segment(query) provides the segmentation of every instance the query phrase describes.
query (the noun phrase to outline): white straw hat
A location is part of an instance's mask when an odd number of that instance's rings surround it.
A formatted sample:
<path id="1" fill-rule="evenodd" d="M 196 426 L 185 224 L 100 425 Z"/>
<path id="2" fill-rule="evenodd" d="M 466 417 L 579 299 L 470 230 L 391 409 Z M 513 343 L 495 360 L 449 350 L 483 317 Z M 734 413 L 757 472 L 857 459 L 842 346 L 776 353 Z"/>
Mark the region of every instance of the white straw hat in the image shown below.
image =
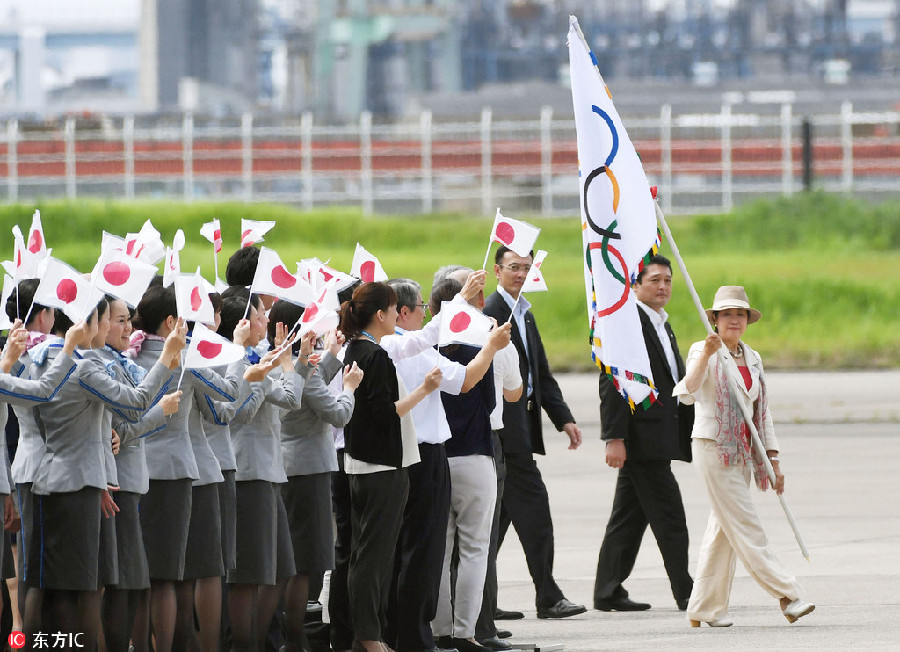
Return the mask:
<path id="1" fill-rule="evenodd" d="M 749 300 L 745 290 L 743 286 L 721 286 L 717 291 L 715 295 L 712 307 L 706 311 L 709 322 L 715 326 L 715 320 L 714 313 L 729 308 L 743 309 L 749 311 L 748 325 L 760 320 L 761 312 L 750 307 Z"/>

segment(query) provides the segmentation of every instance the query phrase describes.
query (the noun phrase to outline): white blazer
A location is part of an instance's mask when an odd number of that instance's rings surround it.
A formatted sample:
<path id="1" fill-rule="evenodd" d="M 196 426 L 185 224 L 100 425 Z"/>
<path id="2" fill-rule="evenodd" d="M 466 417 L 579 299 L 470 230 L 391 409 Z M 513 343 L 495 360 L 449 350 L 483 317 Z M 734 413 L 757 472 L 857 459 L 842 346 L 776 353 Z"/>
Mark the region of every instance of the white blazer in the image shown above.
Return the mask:
<path id="1" fill-rule="evenodd" d="M 681 402 L 688 405 L 695 404 L 695 415 L 692 438 L 715 440 L 718 429 L 716 415 L 716 380 L 715 369 L 717 355 L 712 355 L 709 359 L 699 388 L 693 393 L 688 392 L 683 379 L 673 388 L 673 395 L 679 398 Z M 751 373 L 751 386 L 748 390 L 733 360 L 727 360 L 726 364 L 736 376 L 739 391 L 738 400 L 752 412 L 760 391 L 760 376 L 764 373 L 761 359 L 758 353 L 742 342 L 746 363 Z M 705 341 L 698 341 L 691 346 L 686 361 L 686 370 L 689 375 L 692 365 L 700 364 Z M 765 426 L 767 435 L 766 450 L 778 450 L 778 443 L 776 438 L 770 408 L 765 417 Z"/>

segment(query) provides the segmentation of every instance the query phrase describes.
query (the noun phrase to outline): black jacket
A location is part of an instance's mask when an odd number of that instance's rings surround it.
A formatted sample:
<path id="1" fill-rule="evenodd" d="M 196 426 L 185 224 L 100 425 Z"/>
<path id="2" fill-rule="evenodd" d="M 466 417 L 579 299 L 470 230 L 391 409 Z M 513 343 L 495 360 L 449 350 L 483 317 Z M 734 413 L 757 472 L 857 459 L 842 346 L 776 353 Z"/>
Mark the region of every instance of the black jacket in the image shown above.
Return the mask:
<path id="1" fill-rule="evenodd" d="M 520 370 L 525 388 L 519 401 L 513 403 L 505 402 L 503 413 L 504 428 L 499 431 L 505 454 L 545 454 L 540 411 L 542 406 L 557 430 L 561 431 L 563 426 L 574 419 L 551 372 L 541 339 L 532 314 L 529 310 L 525 315 L 526 335 L 530 355 L 527 355 L 516 321 L 512 320 L 511 339 L 518 352 Z M 485 301 L 484 313 L 496 319 L 499 324 L 508 322 L 511 312 L 509 306 L 499 292 L 494 292 Z M 533 390 L 531 397 L 526 396 L 530 362 Z M 530 401 L 532 410 L 527 410 Z"/>
<path id="2" fill-rule="evenodd" d="M 640 462 L 675 460 L 691 461 L 691 434 L 694 416 L 694 406 L 680 405 L 672 395 L 673 386 L 684 376 L 685 368 L 674 335 L 668 323 L 664 324 L 676 358 L 678 378 L 673 378 L 661 343 L 650 319 L 641 307 L 635 306 L 640 318 L 654 383 L 658 391 L 658 400 L 646 410 L 637 405 L 633 414 L 627 402 L 618 392 L 605 374 L 600 375 L 599 387 L 602 434 L 603 440 L 624 438 L 628 459 Z"/>

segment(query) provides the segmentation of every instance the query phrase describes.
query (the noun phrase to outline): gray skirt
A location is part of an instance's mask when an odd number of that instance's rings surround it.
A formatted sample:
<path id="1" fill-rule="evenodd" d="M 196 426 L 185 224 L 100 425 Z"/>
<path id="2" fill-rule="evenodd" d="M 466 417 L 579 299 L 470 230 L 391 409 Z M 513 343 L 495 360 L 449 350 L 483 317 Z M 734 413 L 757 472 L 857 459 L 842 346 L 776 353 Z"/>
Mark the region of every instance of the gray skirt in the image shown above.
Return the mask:
<path id="1" fill-rule="evenodd" d="M 139 506 L 142 495 L 132 492 L 118 491 L 112 495 L 120 510 L 115 517 L 119 575 L 117 588 L 121 590 L 142 590 L 150 587 L 149 572 L 146 554 L 144 549 Z"/>
<path id="2" fill-rule="evenodd" d="M 225 569 L 229 570 L 235 568 L 235 512 L 236 508 L 235 487 L 235 476 L 236 470 L 223 470 L 224 482 L 216 484 L 219 494 L 219 503 L 221 526 L 222 557 Z"/>
<path id="3" fill-rule="evenodd" d="M 155 580 L 178 581 L 183 580 L 192 495 L 192 480 L 188 478 L 173 480 L 150 480 L 148 492 L 142 496 L 140 503 L 140 519 L 150 578 Z"/>
<path id="4" fill-rule="evenodd" d="M 334 542 L 331 485 L 331 472 L 314 474 L 291 476 L 286 484 L 281 486 L 293 548 L 294 560 L 298 573 L 309 574 L 334 569 Z"/>
<path id="5" fill-rule="evenodd" d="M 184 580 L 212 577 L 220 577 L 224 575 L 224 569 L 221 552 L 222 548 L 219 497 L 218 483 L 192 487 L 192 502 L 185 561 Z"/>
<path id="6" fill-rule="evenodd" d="M 28 558 L 29 569 L 27 583 L 34 588 L 79 591 L 94 591 L 99 588 L 98 559 L 100 547 L 100 488 L 86 487 L 78 491 L 33 496 L 33 533 Z"/>
<path id="7" fill-rule="evenodd" d="M 118 514 L 107 518 L 101 512 L 100 527 L 99 574 L 99 581 L 102 586 L 113 586 L 118 584 L 119 578 L 117 534 L 117 524 Z"/>
<path id="8" fill-rule="evenodd" d="M 227 583 L 234 584 L 272 585 L 295 574 L 295 570 L 286 513 L 280 494 L 280 485 L 260 480 L 236 481 L 236 513 L 235 568 L 227 571 Z"/>

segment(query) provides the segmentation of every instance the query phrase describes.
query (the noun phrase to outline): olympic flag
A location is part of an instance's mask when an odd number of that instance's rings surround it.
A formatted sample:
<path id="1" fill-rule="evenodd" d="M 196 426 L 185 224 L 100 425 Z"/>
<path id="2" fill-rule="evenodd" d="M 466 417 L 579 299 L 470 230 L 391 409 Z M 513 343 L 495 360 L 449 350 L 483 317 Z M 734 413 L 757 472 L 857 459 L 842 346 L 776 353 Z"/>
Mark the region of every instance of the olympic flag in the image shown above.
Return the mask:
<path id="1" fill-rule="evenodd" d="M 619 392 L 628 400 L 630 405 L 642 404 L 645 408 L 657 399 L 635 298 L 630 289 L 646 255 L 657 249 L 659 242 L 656 227 L 655 209 L 648 182 L 634 147 L 613 104 L 611 95 L 599 71 L 596 58 L 586 43 L 577 21 L 573 15 L 568 35 L 571 82 L 577 137 L 586 295 L 588 311 L 592 357 L 599 368 L 610 377 Z"/>

